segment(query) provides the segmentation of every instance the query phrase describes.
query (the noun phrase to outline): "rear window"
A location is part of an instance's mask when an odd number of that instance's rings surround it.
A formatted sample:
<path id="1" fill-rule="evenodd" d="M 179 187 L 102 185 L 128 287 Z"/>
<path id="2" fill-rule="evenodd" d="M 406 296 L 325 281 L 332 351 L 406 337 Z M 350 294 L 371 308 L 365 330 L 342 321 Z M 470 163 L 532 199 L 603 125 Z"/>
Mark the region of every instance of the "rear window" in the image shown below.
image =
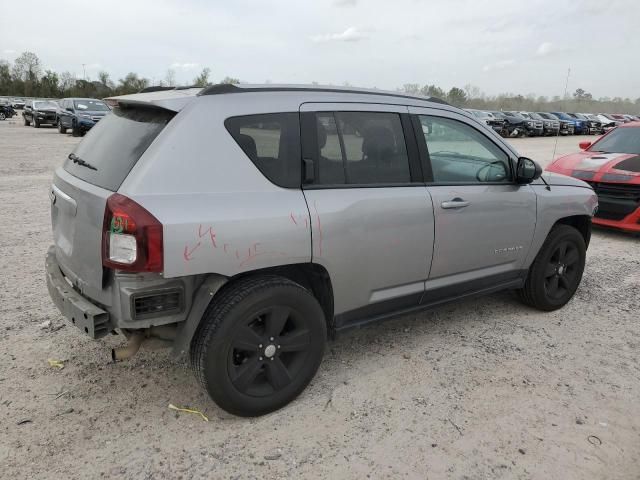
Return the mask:
<path id="1" fill-rule="evenodd" d="M 301 187 L 301 161 L 299 115 L 295 113 L 279 113 L 252 115 L 228 118 L 225 122 L 225 126 L 236 142 L 264 176 L 276 185 L 287 188 Z"/>
<path id="2" fill-rule="evenodd" d="M 175 112 L 154 108 L 126 108 L 116 107 L 95 125 L 74 151 L 75 156 L 71 156 L 75 161 L 67 159 L 64 165 L 64 169 L 71 174 L 91 184 L 113 191 L 117 190 L 142 155 L 171 119 L 175 116 Z"/>

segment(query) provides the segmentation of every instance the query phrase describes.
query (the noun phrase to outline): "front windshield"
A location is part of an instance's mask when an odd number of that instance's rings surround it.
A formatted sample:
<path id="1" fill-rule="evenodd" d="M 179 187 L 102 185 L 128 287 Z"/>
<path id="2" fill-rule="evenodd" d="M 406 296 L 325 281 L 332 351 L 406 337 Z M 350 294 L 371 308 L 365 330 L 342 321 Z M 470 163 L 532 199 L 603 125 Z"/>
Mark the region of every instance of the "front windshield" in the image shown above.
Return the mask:
<path id="1" fill-rule="evenodd" d="M 474 110 L 472 110 L 471 113 L 475 116 L 479 118 L 483 118 L 487 116 L 482 112 Z"/>
<path id="2" fill-rule="evenodd" d="M 521 119 L 525 118 L 520 114 L 515 112 L 505 112 L 506 115 L 512 117 L 520 119 Z"/>
<path id="3" fill-rule="evenodd" d="M 490 113 L 494 114 L 493 115 L 499 118 L 503 118 L 503 119 L 507 116 L 504 113 L 496 111 Z"/>
<path id="4" fill-rule="evenodd" d="M 532 113 L 529 113 L 530 117 L 536 120 L 543 120 L 543 117 L 542 117 L 538 114 L 534 112 L 530 112 Z"/>
<path id="5" fill-rule="evenodd" d="M 33 108 L 37 109 L 52 108 L 57 108 L 57 104 L 53 101 L 38 101 L 34 102 Z"/>
<path id="6" fill-rule="evenodd" d="M 107 111 L 109 110 L 107 106 L 104 102 L 97 100 L 75 100 L 74 102 L 75 108 L 79 110 L 96 111 Z"/>
<path id="7" fill-rule="evenodd" d="M 623 128 L 625 127 L 615 129 L 598 141 L 588 149 L 590 151 L 608 153 L 640 154 L 640 128 Z"/>

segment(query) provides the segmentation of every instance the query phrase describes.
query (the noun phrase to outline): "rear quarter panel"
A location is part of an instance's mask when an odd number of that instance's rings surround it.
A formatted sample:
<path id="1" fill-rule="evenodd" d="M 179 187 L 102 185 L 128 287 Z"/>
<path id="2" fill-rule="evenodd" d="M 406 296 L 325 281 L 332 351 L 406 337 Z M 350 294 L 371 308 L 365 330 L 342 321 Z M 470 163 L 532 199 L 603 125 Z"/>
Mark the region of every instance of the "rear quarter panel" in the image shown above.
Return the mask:
<path id="1" fill-rule="evenodd" d="M 308 208 L 300 189 L 285 189 L 272 184 L 251 162 L 224 127 L 224 120 L 232 116 L 257 113 L 297 111 L 299 106 L 276 101 L 256 103 L 253 94 L 202 97 L 191 103 L 179 113 L 143 155 L 120 188 L 119 192 L 130 197 L 149 211 L 163 224 L 164 246 L 164 274 L 166 278 L 214 272 L 228 277 L 242 272 L 273 266 L 311 261 L 311 228 Z"/>

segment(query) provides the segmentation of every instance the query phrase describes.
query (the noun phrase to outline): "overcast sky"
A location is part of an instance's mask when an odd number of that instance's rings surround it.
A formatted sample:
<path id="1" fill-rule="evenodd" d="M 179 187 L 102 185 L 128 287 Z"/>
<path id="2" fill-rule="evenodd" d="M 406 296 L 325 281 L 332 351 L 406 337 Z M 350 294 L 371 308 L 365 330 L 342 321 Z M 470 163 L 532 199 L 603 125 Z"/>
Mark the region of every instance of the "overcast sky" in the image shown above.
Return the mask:
<path id="1" fill-rule="evenodd" d="M 35 51 L 45 67 L 60 71 L 68 70 L 82 78 L 82 63 L 86 64 L 87 77 L 95 78 L 99 70 L 107 70 L 115 81 L 131 70 L 158 82 L 173 67 L 178 83 L 189 83 L 203 67 L 211 67 L 213 81 L 228 75 L 247 82 L 343 84 L 393 89 L 407 83 L 433 83 L 445 88 L 473 84 L 489 95 L 504 92 L 553 96 L 563 94 L 567 68 L 571 68 L 569 92 L 581 87 L 596 96 L 640 97 L 640 0 L 526 0 L 313 0 L 250 1 L 246 0 L 165 0 L 51 1 L 4 0 L 0 9 L 0 58 L 12 61 L 23 50 Z"/>

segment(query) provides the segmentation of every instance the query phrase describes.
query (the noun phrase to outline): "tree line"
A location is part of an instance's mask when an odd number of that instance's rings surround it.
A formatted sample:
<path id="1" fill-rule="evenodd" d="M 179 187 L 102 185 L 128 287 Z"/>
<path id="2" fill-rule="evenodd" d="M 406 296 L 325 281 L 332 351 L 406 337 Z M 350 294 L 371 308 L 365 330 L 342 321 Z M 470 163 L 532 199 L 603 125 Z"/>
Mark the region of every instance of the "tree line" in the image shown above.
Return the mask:
<path id="1" fill-rule="evenodd" d="M 71 72 L 56 72 L 49 69 L 44 70 L 41 61 L 35 53 L 27 51 L 18 56 L 12 64 L 5 60 L 0 60 L 0 96 L 44 97 L 48 98 L 79 97 L 104 98 L 108 96 L 134 93 L 152 85 L 149 79 L 132 72 L 114 82 L 107 71 L 99 71 L 96 79 L 77 79 Z M 640 114 L 640 98 L 603 97 L 596 99 L 589 93 L 579 87 L 570 95 L 549 97 L 506 93 L 492 96 L 486 95 L 478 88 L 468 84 L 462 88 L 454 87 L 447 91 L 435 85 L 429 84 L 411 84 L 404 85 L 397 90 L 407 93 L 440 98 L 455 106 L 488 110 L 541 111 L 561 111 L 595 113 L 621 113 Z M 211 69 L 204 68 L 193 80 L 190 85 L 203 87 L 215 83 L 225 83 L 238 84 L 241 80 L 227 76 L 217 82 L 211 80 Z M 174 70 L 168 69 L 163 79 L 155 84 L 162 86 L 177 86 Z"/>
<path id="2" fill-rule="evenodd" d="M 137 92 L 152 85 L 150 80 L 132 71 L 117 81 L 113 81 L 107 71 L 99 71 L 96 79 L 77 79 L 71 72 L 56 72 L 48 69 L 43 70 L 42 64 L 39 58 L 35 53 L 27 51 L 18 56 L 13 63 L 0 59 L 0 96 L 37 97 L 52 98 L 75 97 L 103 98 L 108 96 L 129 94 Z M 211 72 L 210 68 L 203 68 L 201 72 L 195 77 L 190 85 L 203 87 L 215 83 L 210 80 Z M 168 69 L 163 79 L 156 85 L 167 86 L 177 86 L 174 70 Z M 241 83 L 237 78 L 225 77 L 217 83 Z"/>

